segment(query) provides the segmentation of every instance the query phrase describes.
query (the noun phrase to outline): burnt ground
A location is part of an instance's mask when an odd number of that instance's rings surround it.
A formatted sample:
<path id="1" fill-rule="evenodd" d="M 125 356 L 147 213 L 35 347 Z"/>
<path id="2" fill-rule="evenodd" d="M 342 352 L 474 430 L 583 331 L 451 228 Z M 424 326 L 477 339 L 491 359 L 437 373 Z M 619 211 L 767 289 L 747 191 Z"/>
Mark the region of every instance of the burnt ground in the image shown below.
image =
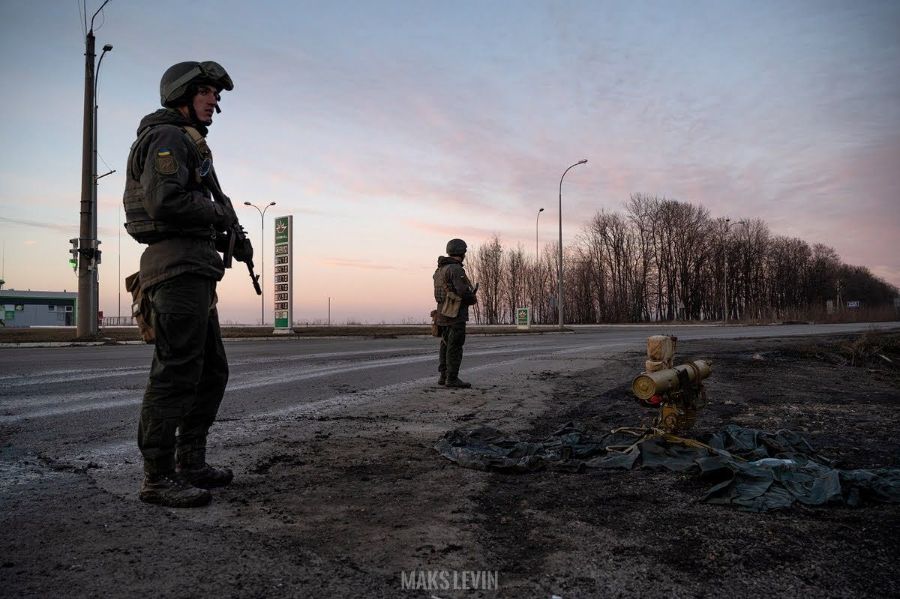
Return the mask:
<path id="1" fill-rule="evenodd" d="M 601 359 L 536 360 L 528 375 L 465 391 L 424 387 L 338 411 L 289 414 L 277 422 L 241 428 L 241 421 L 222 422 L 213 449 L 218 459 L 235 467 L 236 483 L 215 493 L 213 505 L 199 510 L 167 510 L 137 502 L 138 464 L 85 455 L 69 463 L 25 456 L 16 479 L 29 482 L 7 490 L 0 518 L 0 596 L 131 596 L 188 597 L 210 595 L 229 597 L 564 597 L 759 596 L 883 597 L 900 595 L 900 505 L 802 507 L 760 515 L 697 502 L 711 483 L 686 475 L 662 471 L 502 474 L 463 469 L 439 457 L 432 446 L 448 429 L 485 423 L 526 439 L 539 440 L 571 420 L 593 433 L 650 420 L 651 414 L 628 395 L 627 385 L 643 363 L 644 355 L 638 351 Z M 694 432 L 714 432 L 729 422 L 770 431 L 786 428 L 803 433 L 815 448 L 842 468 L 900 467 L 897 408 L 900 397 L 900 334 L 875 336 L 686 342 L 678 346 L 678 359 L 712 358 L 714 372 L 707 385 L 711 403 L 700 415 Z M 401 572 L 487 570 L 499 573 L 499 590 L 401 589 Z"/>
<path id="2" fill-rule="evenodd" d="M 550 591 L 563 596 L 761 595 L 790 596 L 896 596 L 900 590 L 900 505 L 870 505 L 860 508 L 799 506 L 786 511 L 760 514 L 697 502 L 712 484 L 694 476 L 663 471 L 636 470 L 627 472 L 542 473 L 538 475 L 491 475 L 490 491 L 478 498 L 479 510 L 489 515 L 484 537 L 497 556 L 507 579 L 516 578 L 526 596 L 539 596 Z M 774 339 L 686 344 L 678 349 L 681 357 L 712 358 L 714 374 L 707 387 L 712 401 L 699 418 L 693 433 L 714 432 L 727 422 L 772 431 L 785 428 L 800 432 L 838 468 L 899 467 L 900 461 L 897 408 L 900 403 L 900 338 L 870 338 L 861 341 L 859 337 L 835 338 L 817 342 Z M 587 371 L 557 384 L 550 410 L 526 433 L 538 440 L 563 423 L 573 420 L 586 430 L 601 433 L 619 426 L 634 426 L 637 412 L 652 413 L 636 407 L 626 385 L 617 384 L 642 355 L 635 353 L 608 367 Z"/>

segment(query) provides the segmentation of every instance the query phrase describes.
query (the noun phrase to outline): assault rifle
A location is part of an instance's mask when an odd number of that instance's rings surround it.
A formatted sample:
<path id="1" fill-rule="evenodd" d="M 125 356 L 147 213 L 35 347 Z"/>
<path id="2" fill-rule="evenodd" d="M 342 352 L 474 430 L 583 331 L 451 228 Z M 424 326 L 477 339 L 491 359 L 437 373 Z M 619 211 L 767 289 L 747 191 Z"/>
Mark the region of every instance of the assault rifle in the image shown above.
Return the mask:
<path id="1" fill-rule="evenodd" d="M 215 201 L 225 207 L 233 219 L 233 224 L 228 232 L 228 241 L 226 249 L 223 255 L 223 261 L 225 268 L 231 268 L 235 247 L 238 242 L 243 243 L 247 241 L 246 233 L 238 221 L 237 215 L 229 198 L 222 191 L 214 171 L 210 168 L 203 178 Z M 259 282 L 260 275 L 255 274 L 252 258 L 248 258 L 245 262 L 254 288 L 257 295 L 263 295 Z"/>

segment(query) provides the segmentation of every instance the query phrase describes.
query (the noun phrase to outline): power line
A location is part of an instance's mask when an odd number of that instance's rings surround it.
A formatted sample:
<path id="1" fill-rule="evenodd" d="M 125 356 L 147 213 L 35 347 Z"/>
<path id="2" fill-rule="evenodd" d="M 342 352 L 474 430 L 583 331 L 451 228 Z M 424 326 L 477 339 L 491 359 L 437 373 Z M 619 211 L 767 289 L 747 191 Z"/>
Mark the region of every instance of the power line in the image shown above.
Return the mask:
<path id="1" fill-rule="evenodd" d="M 102 8 L 98 11 L 102 19 L 102 20 L 95 30 L 97 32 L 99 32 L 105 24 L 105 12 L 103 11 L 103 7 L 100 7 Z M 104 5 L 105 7 L 105 2 Z"/>
<path id="2" fill-rule="evenodd" d="M 82 29 L 82 37 L 86 36 L 87 32 L 86 27 L 86 13 L 83 7 L 83 3 L 87 0 L 75 0 L 78 8 L 79 14 L 79 19 Z"/>
<path id="3" fill-rule="evenodd" d="M 104 0 L 103 4 L 101 4 L 101 5 L 93 15 L 91 19 L 90 26 L 90 31 L 93 32 L 93 25 L 94 19 L 98 14 L 102 12 L 105 5 L 110 1 L 108 0 Z M 104 17 L 104 22 L 105 20 L 105 15 Z"/>
<path id="4" fill-rule="evenodd" d="M 97 155 L 106 167 L 107 169 L 111 171 L 114 170 L 110 166 L 103 158 L 101 154 L 97 150 Z"/>

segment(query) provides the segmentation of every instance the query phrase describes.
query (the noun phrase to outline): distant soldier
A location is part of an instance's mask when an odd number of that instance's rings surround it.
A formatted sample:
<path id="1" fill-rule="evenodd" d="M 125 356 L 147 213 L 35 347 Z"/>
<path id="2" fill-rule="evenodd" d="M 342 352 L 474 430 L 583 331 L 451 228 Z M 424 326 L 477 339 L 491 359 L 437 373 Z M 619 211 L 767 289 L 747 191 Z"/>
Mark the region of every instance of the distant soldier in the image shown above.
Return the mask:
<path id="1" fill-rule="evenodd" d="M 451 239 L 446 246 L 447 256 L 438 257 L 437 268 L 433 276 L 434 288 L 434 296 L 437 303 L 435 322 L 439 327 L 441 339 L 439 359 L 439 374 L 438 384 L 453 388 L 469 388 L 472 384 L 460 380 L 458 376 L 463 354 L 468 316 L 468 307 L 477 303 L 476 295 L 477 287 L 472 286 L 462 265 L 467 249 L 466 243 L 460 239 Z"/>
<path id="2" fill-rule="evenodd" d="M 172 507 L 192 507 L 208 504 L 212 497 L 207 489 L 228 485 L 233 477 L 231 470 L 206 464 L 207 433 L 214 421 L 227 384 L 228 366 L 218 321 L 216 287 L 226 268 L 218 251 L 225 251 L 229 230 L 233 236 L 237 220 L 229 201 L 214 201 L 212 186 L 218 186 L 206 137 L 214 113 L 219 111 L 220 91 L 233 89 L 232 79 L 219 64 L 211 61 L 176 63 L 165 72 L 159 84 L 162 108 L 142 118 L 128 158 L 124 202 L 127 230 L 138 242 L 148 244 L 141 257 L 139 279 L 133 286 L 142 293 L 149 312 L 144 315 L 155 337 L 155 350 L 141 409 L 137 442 L 143 456 L 145 477 L 139 495 L 142 501 Z M 253 248 L 245 238 L 233 246 L 233 257 L 251 264 Z"/>

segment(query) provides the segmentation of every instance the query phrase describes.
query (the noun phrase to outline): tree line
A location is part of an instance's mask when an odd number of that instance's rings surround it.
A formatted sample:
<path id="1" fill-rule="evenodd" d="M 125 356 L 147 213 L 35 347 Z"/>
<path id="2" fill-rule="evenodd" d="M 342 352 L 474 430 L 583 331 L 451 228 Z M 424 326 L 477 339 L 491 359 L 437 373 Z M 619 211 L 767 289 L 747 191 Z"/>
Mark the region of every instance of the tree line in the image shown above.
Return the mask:
<path id="1" fill-rule="evenodd" d="M 625 204 L 625 212 L 598 211 L 564 252 L 564 319 L 572 324 L 728 320 L 749 321 L 822 319 L 846 309 L 848 302 L 859 302 L 860 308 L 881 308 L 892 316 L 898 289 L 872 274 L 866 267 L 845 265 L 833 248 L 820 244 L 811 245 L 800 239 L 772 234 L 763 220 L 712 218 L 707 209 L 684 202 L 634 193 Z M 497 236 L 468 252 L 467 265 L 471 280 L 479 282 L 479 302 L 474 308 L 473 319 L 482 324 L 513 323 L 516 308 L 530 306 L 535 324 L 558 323 L 557 298 L 558 243 L 544 244 L 539 257 L 526 252 L 521 245 L 508 249 Z"/>

